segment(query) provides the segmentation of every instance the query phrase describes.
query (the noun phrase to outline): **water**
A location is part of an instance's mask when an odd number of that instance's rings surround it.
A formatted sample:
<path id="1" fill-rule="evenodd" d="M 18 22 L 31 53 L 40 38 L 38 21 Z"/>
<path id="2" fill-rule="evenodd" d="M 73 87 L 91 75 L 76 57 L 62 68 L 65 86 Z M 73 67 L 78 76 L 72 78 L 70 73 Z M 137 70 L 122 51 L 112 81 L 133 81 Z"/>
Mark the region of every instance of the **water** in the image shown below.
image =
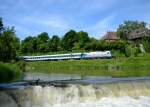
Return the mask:
<path id="1" fill-rule="evenodd" d="M 40 86 L 34 86 L 18 90 L 13 90 L 1 91 L 0 94 L 0 103 L 1 107 L 150 107 L 150 81 L 137 81 L 139 82 L 134 81 L 130 81 L 130 82 L 117 83 L 101 84 L 91 84 L 87 85 L 75 84 L 71 84 L 64 88 L 51 86 L 42 87 Z"/>

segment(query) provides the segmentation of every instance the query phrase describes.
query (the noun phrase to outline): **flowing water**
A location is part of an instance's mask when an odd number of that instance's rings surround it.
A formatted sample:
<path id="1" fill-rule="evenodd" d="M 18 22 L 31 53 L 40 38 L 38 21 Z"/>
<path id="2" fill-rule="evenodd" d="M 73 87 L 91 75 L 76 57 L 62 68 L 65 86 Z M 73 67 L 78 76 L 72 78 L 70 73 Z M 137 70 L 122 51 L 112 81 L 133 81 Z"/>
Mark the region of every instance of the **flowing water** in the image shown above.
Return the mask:
<path id="1" fill-rule="evenodd" d="M 45 87 L 39 86 L 33 86 L 26 88 L 17 90 L 13 90 L 1 91 L 0 94 L 0 103 L 1 107 L 150 107 L 150 81 L 137 81 L 139 82 L 133 81 L 135 82 L 131 81 L 129 82 L 119 83 L 99 84 L 91 84 L 87 85 L 75 84 L 71 84 L 66 87 L 62 87 L 46 86 Z"/>

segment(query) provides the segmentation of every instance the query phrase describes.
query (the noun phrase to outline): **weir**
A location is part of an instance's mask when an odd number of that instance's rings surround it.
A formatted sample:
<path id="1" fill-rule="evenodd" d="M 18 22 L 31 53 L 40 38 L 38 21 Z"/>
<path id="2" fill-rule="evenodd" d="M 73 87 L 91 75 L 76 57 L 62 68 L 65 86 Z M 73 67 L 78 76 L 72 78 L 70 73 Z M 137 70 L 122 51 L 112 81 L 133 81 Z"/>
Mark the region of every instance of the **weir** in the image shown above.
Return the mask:
<path id="1" fill-rule="evenodd" d="M 122 78 L 100 77 L 88 76 L 82 77 L 75 75 L 74 77 L 73 75 L 69 76 L 55 75 L 49 76 L 47 77 L 40 74 L 40 76 L 27 76 L 22 80 L 24 81 L 14 83 L 6 84 L 1 84 L 0 87 L 0 103 L 1 107 L 120 107 L 120 105 L 124 107 L 150 107 L 150 77 L 142 77 Z"/>
<path id="2" fill-rule="evenodd" d="M 52 80 L 54 79 L 45 80 L 41 78 L 40 80 L 39 78 L 35 80 L 24 80 L 19 82 L 7 84 L 0 84 L 0 90 L 4 90 L 19 89 L 35 86 L 40 86 L 44 87 L 48 86 L 61 87 L 66 87 L 70 84 L 79 84 L 83 85 L 96 84 L 98 85 L 103 84 L 118 83 L 129 82 L 147 81 L 145 80 L 150 81 L 150 77 L 133 77 L 123 78 L 119 78 L 103 77 L 96 77 L 88 76 L 90 77 L 86 76 L 88 77 L 81 77 L 83 78 L 79 77 L 66 79 L 65 78 L 61 80 L 62 79 L 58 79 Z"/>
<path id="3" fill-rule="evenodd" d="M 0 91 L 0 105 L 2 105 L 2 107 L 121 107 L 119 106 L 126 107 L 150 107 L 150 81 L 145 80 L 147 81 L 137 81 L 139 82 L 133 81 L 120 83 L 98 84 L 91 84 L 87 85 L 79 84 L 70 84 L 65 87 L 45 86 L 46 87 L 38 86 L 32 86 L 27 88 L 16 90 L 14 90 Z"/>

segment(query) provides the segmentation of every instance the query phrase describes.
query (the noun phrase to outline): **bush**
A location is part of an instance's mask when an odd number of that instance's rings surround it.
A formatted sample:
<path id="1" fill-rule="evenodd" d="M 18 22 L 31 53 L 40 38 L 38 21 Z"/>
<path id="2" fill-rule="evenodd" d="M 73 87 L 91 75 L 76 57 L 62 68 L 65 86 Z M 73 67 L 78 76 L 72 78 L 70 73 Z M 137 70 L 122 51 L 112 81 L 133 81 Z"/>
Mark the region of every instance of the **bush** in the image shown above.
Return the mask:
<path id="1" fill-rule="evenodd" d="M 144 48 L 146 52 L 150 52 L 150 38 L 145 39 L 147 38 L 143 39 L 143 43 L 142 43 L 144 46 Z"/>
<path id="2" fill-rule="evenodd" d="M 124 57 L 125 56 L 124 53 L 123 53 L 118 50 L 113 50 L 111 51 L 114 58 L 119 57 Z"/>
<path id="3" fill-rule="evenodd" d="M 133 50 L 133 53 L 136 58 L 140 52 L 139 48 L 137 47 L 135 47 L 131 50 Z"/>
<path id="4" fill-rule="evenodd" d="M 125 56 L 128 57 L 132 56 L 137 57 L 140 52 L 139 48 L 138 47 L 134 47 L 131 45 L 127 45 L 126 49 L 125 50 Z"/>
<path id="5" fill-rule="evenodd" d="M 125 50 L 125 55 L 126 57 L 130 57 L 131 55 L 131 49 L 132 49 L 130 45 L 126 47 Z"/>
<path id="6" fill-rule="evenodd" d="M 21 72 L 20 71 L 19 67 L 18 66 L 14 64 L 2 63 L 0 61 L 0 83 L 8 82 L 12 82 L 17 80 L 20 79 Z"/>

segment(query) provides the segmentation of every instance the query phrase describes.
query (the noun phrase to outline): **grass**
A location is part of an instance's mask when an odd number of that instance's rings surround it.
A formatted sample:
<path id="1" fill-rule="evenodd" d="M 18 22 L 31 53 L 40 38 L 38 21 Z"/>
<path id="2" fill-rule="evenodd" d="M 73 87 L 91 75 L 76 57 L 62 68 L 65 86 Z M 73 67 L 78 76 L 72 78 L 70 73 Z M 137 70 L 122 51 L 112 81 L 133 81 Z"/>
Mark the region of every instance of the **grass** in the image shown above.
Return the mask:
<path id="1" fill-rule="evenodd" d="M 19 78 L 20 80 L 21 74 L 21 72 L 17 64 L 5 63 L 0 62 L 0 83 L 10 82 L 17 81 Z"/>
<path id="2" fill-rule="evenodd" d="M 45 61 L 37 62 L 27 62 L 26 69 L 27 72 L 32 72 L 37 73 L 41 72 L 45 73 L 49 73 L 68 74 L 77 74 L 85 76 L 85 75 L 102 76 L 122 77 L 132 77 L 146 76 L 150 76 L 150 54 L 146 54 L 143 56 L 126 58 L 124 57 L 112 59 L 104 59 L 86 60 L 76 60 L 58 61 L 49 61 L 43 62 Z"/>

